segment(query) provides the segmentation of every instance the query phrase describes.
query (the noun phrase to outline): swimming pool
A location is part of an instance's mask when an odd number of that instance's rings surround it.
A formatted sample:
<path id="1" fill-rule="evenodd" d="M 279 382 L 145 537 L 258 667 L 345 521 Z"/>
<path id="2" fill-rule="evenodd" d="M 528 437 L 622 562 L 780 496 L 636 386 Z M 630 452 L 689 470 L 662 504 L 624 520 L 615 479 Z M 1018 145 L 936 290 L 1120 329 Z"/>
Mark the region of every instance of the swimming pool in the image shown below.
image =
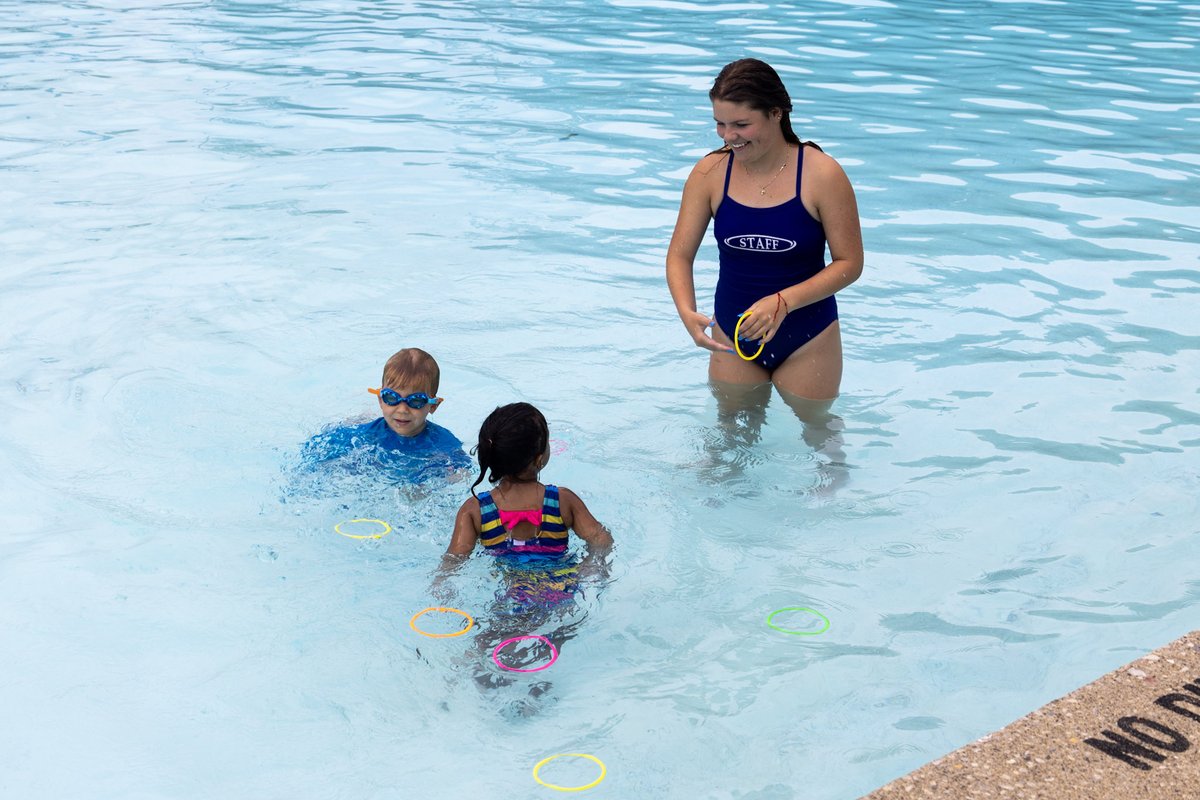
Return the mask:
<path id="1" fill-rule="evenodd" d="M 908 4 L 883 2 L 612 2 L 233 2 L 0 4 L 3 335 L 0 446 L 7 527 L 0 555 L 1 790 L 24 797 L 270 797 L 553 796 L 530 775 L 539 760 L 564 751 L 594 754 L 609 770 L 587 797 L 853 798 L 1196 626 L 1200 333 L 1194 309 L 1200 289 L 1199 4 L 1166 2 Z M 706 93 L 717 68 L 746 54 L 772 61 L 794 94 L 796 129 L 842 161 L 857 188 L 868 257 L 863 279 L 841 295 L 847 370 L 839 403 L 845 468 L 802 445 L 800 425 L 776 400 L 758 430 L 722 431 L 705 380 L 705 355 L 688 344 L 666 291 L 661 267 L 682 181 L 694 159 L 715 145 Z M 479 688 L 472 644 L 421 639 L 407 625 L 421 607 L 464 487 L 421 495 L 349 480 L 298 492 L 288 475 L 300 443 L 323 424 L 367 411 L 383 359 L 403 345 L 426 346 L 443 364 L 441 423 L 467 440 L 495 404 L 523 398 L 542 407 L 565 447 L 546 474 L 581 493 L 619 541 L 611 583 L 578 599 L 575 634 L 551 669 L 494 689 Z M 820 637 L 790 637 L 766 627 L 767 614 L 787 605 L 817 608 L 832 624 Z M 484 609 L 495 584 L 481 558 L 460 580 L 458 604 Z M 352 516 L 389 519 L 396 532 L 378 542 L 343 539 L 331 527 Z M 546 780 L 587 783 L 595 765 L 548 764 Z M 709 239 L 698 268 L 701 297 L 711 298 L 716 253 Z"/>

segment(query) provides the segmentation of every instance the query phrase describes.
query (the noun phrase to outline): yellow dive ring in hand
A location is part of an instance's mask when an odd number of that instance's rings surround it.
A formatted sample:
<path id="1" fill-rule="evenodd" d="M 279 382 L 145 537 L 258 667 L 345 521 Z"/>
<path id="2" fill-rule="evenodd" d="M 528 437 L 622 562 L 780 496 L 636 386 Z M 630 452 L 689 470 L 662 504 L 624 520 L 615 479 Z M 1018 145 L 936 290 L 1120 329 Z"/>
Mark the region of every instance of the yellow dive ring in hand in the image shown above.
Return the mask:
<path id="1" fill-rule="evenodd" d="M 746 317 L 747 317 L 753 312 L 747 311 L 739 316 L 737 323 L 735 325 L 733 340 L 735 350 L 738 356 L 747 361 L 752 361 L 760 355 L 765 347 L 765 336 L 760 342 L 759 349 L 752 355 L 748 356 L 742 352 L 739 343 L 739 334 L 740 326 Z"/>

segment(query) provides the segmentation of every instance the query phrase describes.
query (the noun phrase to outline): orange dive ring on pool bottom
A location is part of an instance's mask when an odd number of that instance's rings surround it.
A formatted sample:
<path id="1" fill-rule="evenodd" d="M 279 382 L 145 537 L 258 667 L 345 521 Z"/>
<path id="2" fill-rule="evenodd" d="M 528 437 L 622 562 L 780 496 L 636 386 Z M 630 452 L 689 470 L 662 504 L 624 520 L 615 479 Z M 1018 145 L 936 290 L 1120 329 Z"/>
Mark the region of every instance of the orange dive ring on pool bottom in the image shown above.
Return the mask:
<path id="1" fill-rule="evenodd" d="M 432 638 L 451 638 L 463 635 L 473 627 L 474 623 L 474 619 L 464 611 L 456 608 L 448 607 L 430 607 L 417 612 L 410 620 L 410 627 L 419 634 Z M 458 631 L 450 633 L 429 633 L 417 627 L 416 623 L 419 617 L 427 613 L 436 612 L 454 613 L 461 615 L 467 622 L 467 626 Z"/>

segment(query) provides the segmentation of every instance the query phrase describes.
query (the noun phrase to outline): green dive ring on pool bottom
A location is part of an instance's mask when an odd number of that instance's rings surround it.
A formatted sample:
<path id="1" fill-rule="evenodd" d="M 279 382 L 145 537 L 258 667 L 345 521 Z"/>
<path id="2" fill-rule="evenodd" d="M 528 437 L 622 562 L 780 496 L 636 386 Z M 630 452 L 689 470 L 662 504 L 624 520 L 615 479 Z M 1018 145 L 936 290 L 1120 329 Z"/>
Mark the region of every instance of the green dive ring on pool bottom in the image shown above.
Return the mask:
<path id="1" fill-rule="evenodd" d="M 546 787 L 560 791 L 572 792 L 585 790 L 595 787 L 606 777 L 606 768 L 603 762 L 595 756 L 581 753 L 565 753 L 550 756 L 538 762 L 533 769 L 533 777 L 536 782 Z M 541 768 L 551 761 L 565 757 L 572 757 L 590 760 L 600 767 L 600 775 L 590 783 L 573 787 L 565 787 L 550 783 L 542 780 L 539 774 Z"/>
<path id="2" fill-rule="evenodd" d="M 827 617 L 814 609 L 806 607 L 785 607 L 772 612 L 768 616 L 766 621 L 768 627 L 786 634 L 793 635 L 808 636 L 819 635 L 829 630 L 831 623 Z M 824 626 L 818 630 L 814 631 L 798 631 L 785 628 L 772 624 L 773 618 L 779 614 L 792 611 L 800 611 L 807 612 L 815 616 L 824 621 Z"/>

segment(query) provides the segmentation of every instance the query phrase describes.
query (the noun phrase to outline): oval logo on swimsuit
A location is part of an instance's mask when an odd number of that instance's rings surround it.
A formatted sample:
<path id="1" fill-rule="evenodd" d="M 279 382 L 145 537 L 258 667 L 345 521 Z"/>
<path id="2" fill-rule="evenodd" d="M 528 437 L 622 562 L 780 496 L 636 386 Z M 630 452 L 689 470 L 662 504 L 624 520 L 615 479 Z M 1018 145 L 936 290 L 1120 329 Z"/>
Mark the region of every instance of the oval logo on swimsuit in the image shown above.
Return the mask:
<path id="1" fill-rule="evenodd" d="M 728 237 L 723 241 L 726 245 L 734 249 L 757 252 L 785 252 L 797 246 L 795 241 L 767 235 L 738 235 Z"/>

